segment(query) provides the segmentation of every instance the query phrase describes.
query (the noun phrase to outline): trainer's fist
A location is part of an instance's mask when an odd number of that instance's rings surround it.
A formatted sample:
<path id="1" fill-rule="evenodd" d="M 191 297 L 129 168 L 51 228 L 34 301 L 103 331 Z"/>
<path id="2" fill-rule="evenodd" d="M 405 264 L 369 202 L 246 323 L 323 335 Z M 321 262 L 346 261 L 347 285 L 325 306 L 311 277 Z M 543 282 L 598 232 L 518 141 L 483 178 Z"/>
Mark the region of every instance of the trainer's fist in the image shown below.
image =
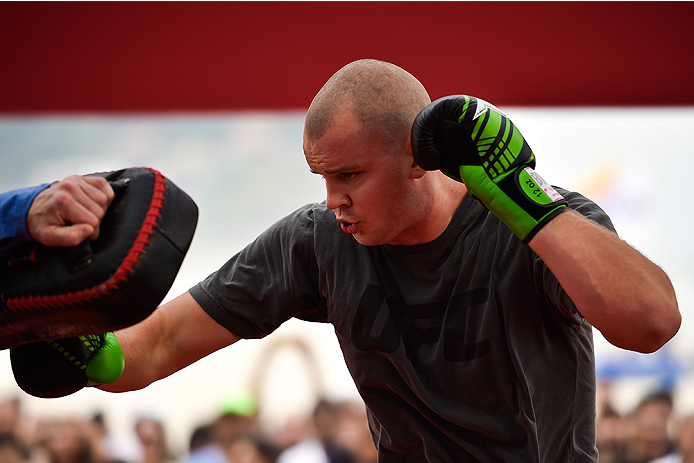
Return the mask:
<path id="1" fill-rule="evenodd" d="M 114 382 L 121 376 L 124 368 L 124 359 L 122 350 L 114 334 L 110 332 L 102 335 L 93 335 L 29 343 L 10 350 L 11 363 L 15 379 L 19 387 L 30 395 L 43 398 L 53 398 L 69 395 L 85 387 Z"/>
<path id="2" fill-rule="evenodd" d="M 510 120 L 496 108 L 483 100 L 471 96 L 457 95 L 442 98 L 431 103 L 420 112 L 413 124 L 411 138 L 414 159 L 421 168 L 428 170 L 440 170 L 449 176 L 465 184 L 470 194 L 493 213 L 523 241 L 528 242 L 544 225 L 561 212 L 566 211 L 566 200 L 533 170 L 535 163 L 534 154 L 522 135 Z"/>
<path id="3" fill-rule="evenodd" d="M 71 247 L 79 244 L 88 237 L 93 240 L 98 239 L 100 223 L 115 195 L 112 187 L 106 179 L 100 176 L 87 176 L 71 175 L 63 180 L 52 184 L 36 196 L 27 214 L 27 223 L 28 229 L 33 238 L 44 245 L 53 247 L 58 246 Z"/>

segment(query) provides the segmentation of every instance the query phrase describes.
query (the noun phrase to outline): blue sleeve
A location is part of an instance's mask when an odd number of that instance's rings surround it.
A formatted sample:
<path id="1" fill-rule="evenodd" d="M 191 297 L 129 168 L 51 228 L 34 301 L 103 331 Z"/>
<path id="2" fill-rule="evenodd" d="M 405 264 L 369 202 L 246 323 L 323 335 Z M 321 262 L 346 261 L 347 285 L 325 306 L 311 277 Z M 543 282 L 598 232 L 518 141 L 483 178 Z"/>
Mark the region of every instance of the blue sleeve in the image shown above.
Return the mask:
<path id="1" fill-rule="evenodd" d="M 26 219 L 30 207 L 34 199 L 39 193 L 51 184 L 47 183 L 41 185 L 13 190 L 5 193 L 0 193 L 0 254 L 9 249 L 23 243 L 34 241 L 29 232 Z"/>

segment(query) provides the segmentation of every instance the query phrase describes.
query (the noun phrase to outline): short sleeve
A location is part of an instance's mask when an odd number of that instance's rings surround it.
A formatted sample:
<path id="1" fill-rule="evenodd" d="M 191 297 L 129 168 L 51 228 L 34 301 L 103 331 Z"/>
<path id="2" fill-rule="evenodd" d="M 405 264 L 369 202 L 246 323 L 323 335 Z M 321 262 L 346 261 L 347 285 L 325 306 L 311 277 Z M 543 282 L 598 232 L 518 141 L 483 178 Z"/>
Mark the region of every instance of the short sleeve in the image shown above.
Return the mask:
<path id="1" fill-rule="evenodd" d="M 227 261 L 221 268 L 190 290 L 191 294 L 207 313 L 228 330 L 243 338 L 260 338 L 272 332 L 285 321 L 293 317 L 316 321 L 328 321 L 324 306 L 318 294 L 318 273 L 314 249 L 314 226 L 311 207 L 306 206 L 276 223 L 240 252 Z"/>

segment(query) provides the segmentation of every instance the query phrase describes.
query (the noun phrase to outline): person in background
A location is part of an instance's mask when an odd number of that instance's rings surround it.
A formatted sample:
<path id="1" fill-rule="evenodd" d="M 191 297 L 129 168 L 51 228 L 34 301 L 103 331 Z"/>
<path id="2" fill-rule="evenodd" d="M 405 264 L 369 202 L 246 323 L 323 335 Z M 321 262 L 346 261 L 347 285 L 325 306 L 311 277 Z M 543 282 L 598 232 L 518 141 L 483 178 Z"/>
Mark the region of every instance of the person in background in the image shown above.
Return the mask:
<path id="1" fill-rule="evenodd" d="M 313 420 L 312 433 L 293 446 L 283 451 L 280 455 L 278 461 L 280 463 L 354 463 L 354 458 L 351 452 L 336 439 L 341 423 L 344 406 L 340 403 L 323 399 L 318 401 L 314 408 L 312 416 Z"/>
<path id="2" fill-rule="evenodd" d="M 170 454 L 164 426 L 162 422 L 158 419 L 150 417 L 140 417 L 135 424 L 135 432 L 142 449 L 142 457 L 140 463 L 172 463 L 175 461 Z"/>
<path id="3" fill-rule="evenodd" d="M 352 455 L 355 463 L 377 463 L 377 452 L 371 437 L 368 424 L 368 420 L 365 407 L 363 401 L 359 400 L 350 400 L 343 404 L 339 423 L 335 435 L 336 442 L 348 449 Z"/>
<path id="4" fill-rule="evenodd" d="M 280 453 L 280 449 L 276 444 L 266 437 L 260 434 L 251 434 L 236 437 L 226 448 L 226 455 L 230 463 L 277 463 Z"/>
<path id="5" fill-rule="evenodd" d="M 646 395 L 638 404 L 634 410 L 627 418 L 627 432 L 626 441 L 620 456 L 616 459 L 617 463 L 647 463 L 656 458 L 666 455 L 674 450 L 674 445 L 669 436 L 669 426 L 673 408 L 673 402 L 671 393 L 667 391 L 658 391 Z"/>
<path id="6" fill-rule="evenodd" d="M 30 435 L 29 426 L 22 412 L 22 404 L 19 397 L 8 397 L 0 400 L 0 435 L 12 435 L 25 445 L 29 444 L 30 440 Z"/>
<path id="7" fill-rule="evenodd" d="M 188 452 L 180 459 L 179 463 L 229 463 L 227 458 L 223 449 L 215 439 L 213 434 L 212 425 L 207 423 L 198 426 L 193 429 L 190 438 Z"/>
<path id="8" fill-rule="evenodd" d="M 675 441 L 676 450 L 668 455 L 653 460 L 649 463 L 694 463 L 694 413 L 684 417 L 678 424 Z"/>
<path id="9" fill-rule="evenodd" d="M 0 433 L 0 462 L 5 463 L 30 463 L 30 453 L 24 444 L 15 436 L 9 433 Z"/>
<path id="10" fill-rule="evenodd" d="M 94 435 L 88 429 L 88 423 L 75 417 L 64 417 L 42 421 L 39 425 L 35 438 L 38 445 L 37 454 L 40 461 L 45 461 L 49 463 L 112 463 L 110 459 L 99 453 L 99 443 L 94 439 Z"/>
<path id="11" fill-rule="evenodd" d="M 626 421 L 615 408 L 612 403 L 612 386 L 610 381 L 601 380 L 597 383 L 596 398 L 596 445 L 599 452 L 599 457 L 600 463 L 614 463 L 621 453 L 625 444 Z"/>

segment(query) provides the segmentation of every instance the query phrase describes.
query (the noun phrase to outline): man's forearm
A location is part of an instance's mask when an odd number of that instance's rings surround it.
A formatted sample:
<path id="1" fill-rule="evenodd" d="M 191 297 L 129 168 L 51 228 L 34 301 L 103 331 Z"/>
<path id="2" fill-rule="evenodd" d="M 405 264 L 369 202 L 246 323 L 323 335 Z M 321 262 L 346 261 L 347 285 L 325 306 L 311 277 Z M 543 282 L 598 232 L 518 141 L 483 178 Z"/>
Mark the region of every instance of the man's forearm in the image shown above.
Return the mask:
<path id="1" fill-rule="evenodd" d="M 115 332 L 116 336 L 122 348 L 125 359 L 125 368 L 121 377 L 116 382 L 99 386 L 100 389 L 112 392 L 123 392 L 141 389 L 162 377 L 168 376 L 165 372 L 165 361 L 163 354 L 159 354 L 161 347 L 154 344 L 161 337 L 156 334 L 160 325 L 156 312 L 142 323 Z"/>
<path id="2" fill-rule="evenodd" d="M 125 369 L 120 379 L 113 383 L 101 386 L 101 389 L 113 392 L 121 392 L 143 388 L 155 381 L 164 378 L 193 363 L 201 358 L 237 341 L 238 337 L 220 325 L 206 313 L 188 292 L 187 292 L 156 309 L 152 315 L 140 323 L 115 333 L 122 347 L 125 359 Z"/>

